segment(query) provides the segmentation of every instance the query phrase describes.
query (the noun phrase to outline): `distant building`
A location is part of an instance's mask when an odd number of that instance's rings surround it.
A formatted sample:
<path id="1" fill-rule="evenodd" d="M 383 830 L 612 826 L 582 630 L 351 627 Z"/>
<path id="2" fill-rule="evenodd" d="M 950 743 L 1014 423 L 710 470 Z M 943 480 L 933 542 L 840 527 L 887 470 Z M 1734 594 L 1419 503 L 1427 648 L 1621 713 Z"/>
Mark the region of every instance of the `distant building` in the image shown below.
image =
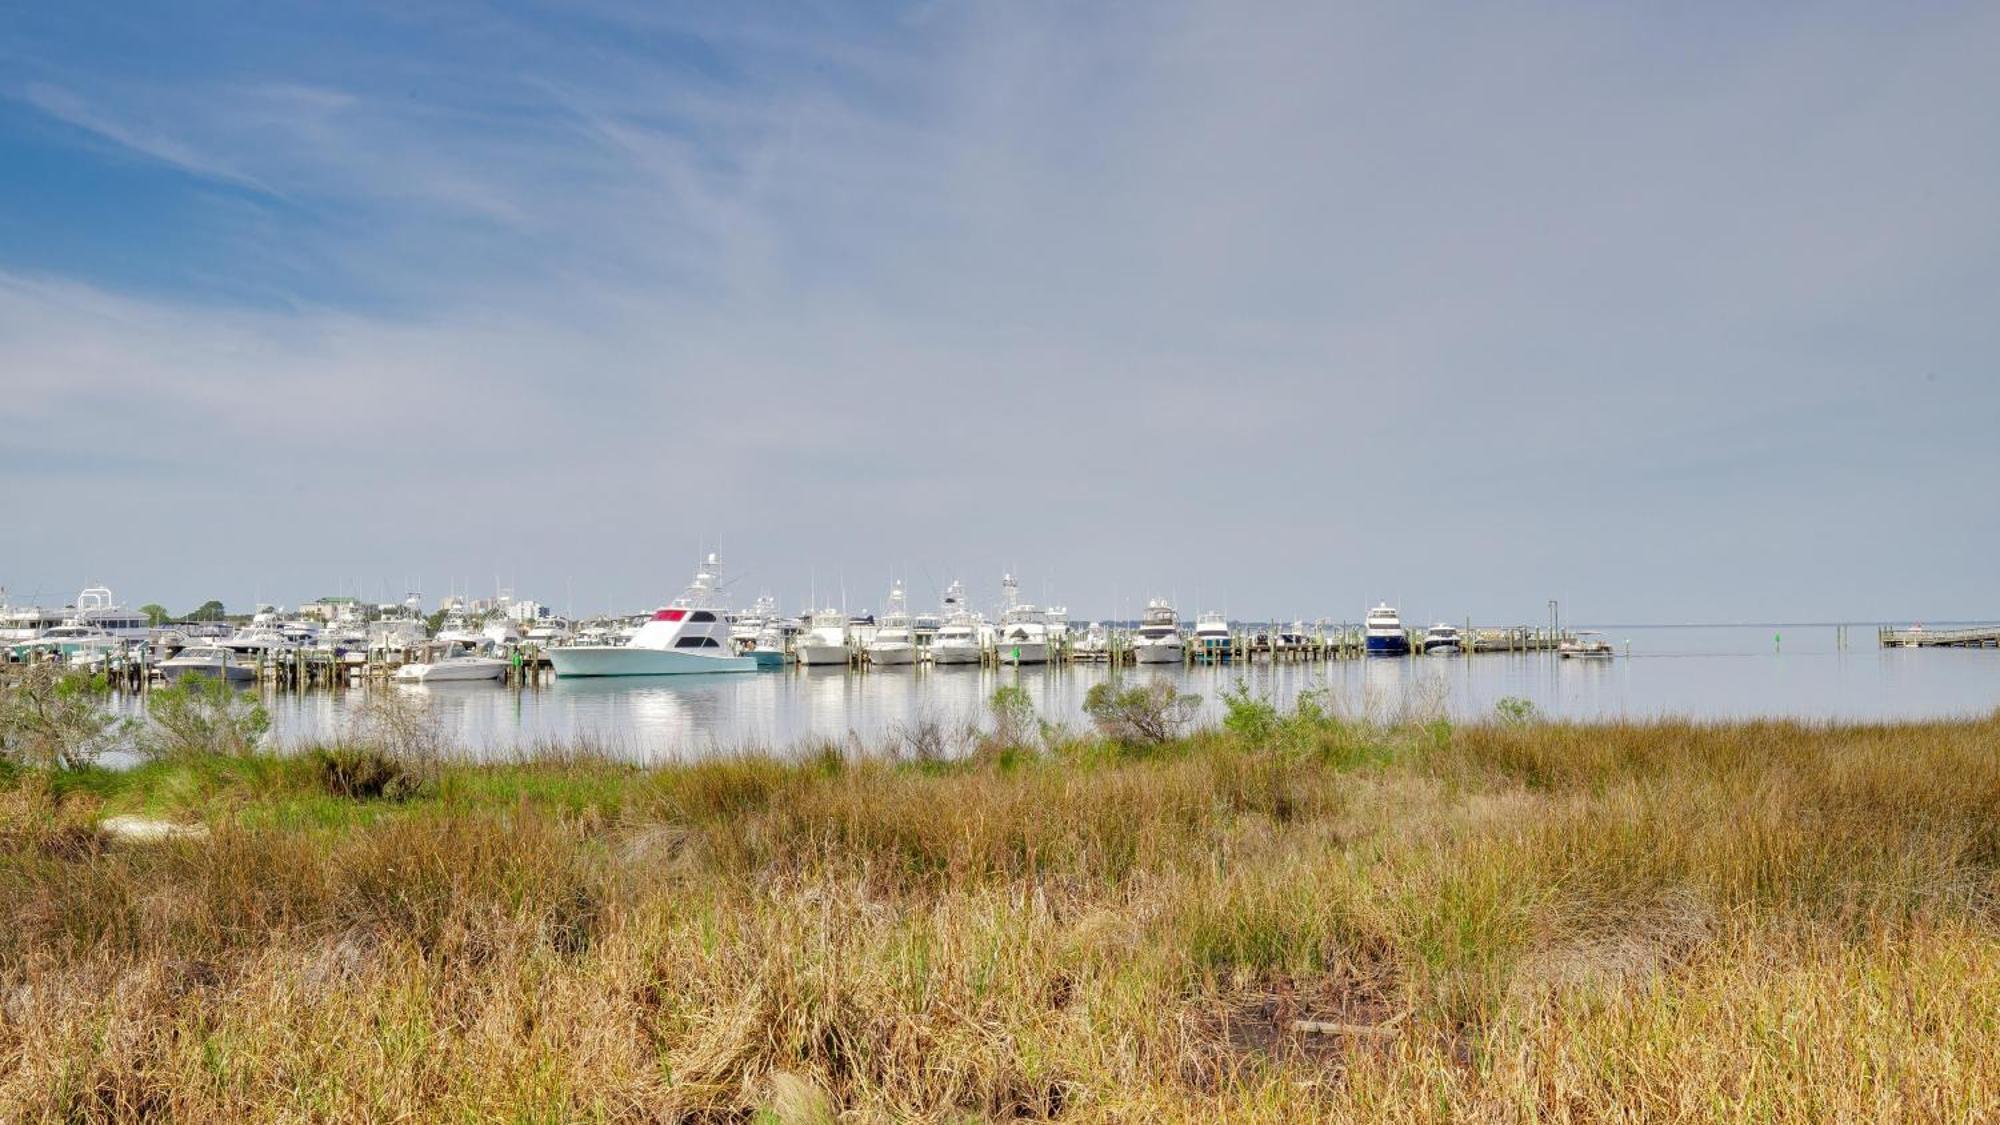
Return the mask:
<path id="1" fill-rule="evenodd" d="M 342 622 L 357 619 L 362 616 L 362 607 L 358 599 L 350 597 L 324 597 L 300 606 L 298 612 L 299 616 L 313 618 L 327 623 Z"/>

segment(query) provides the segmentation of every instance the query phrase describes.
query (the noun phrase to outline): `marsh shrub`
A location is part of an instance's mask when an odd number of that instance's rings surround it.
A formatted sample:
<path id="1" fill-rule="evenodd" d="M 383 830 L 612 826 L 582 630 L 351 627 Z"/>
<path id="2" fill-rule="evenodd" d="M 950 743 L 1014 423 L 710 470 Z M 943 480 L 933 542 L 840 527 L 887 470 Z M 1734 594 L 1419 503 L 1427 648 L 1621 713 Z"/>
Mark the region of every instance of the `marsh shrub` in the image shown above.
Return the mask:
<path id="1" fill-rule="evenodd" d="M 1025 688 L 1015 685 L 1005 685 L 996 689 L 989 701 L 988 708 L 993 721 L 992 742 L 998 746 L 1016 748 L 1030 746 L 1035 742 L 1039 733 L 1039 720 L 1032 701 Z"/>
<path id="2" fill-rule="evenodd" d="M 140 735 L 137 748 L 154 759 L 188 758 L 213 755 L 241 758 L 254 754 L 270 725 L 268 712 L 252 694 L 232 689 L 223 679 L 193 674 L 151 692 L 146 705 L 151 723 Z"/>
<path id="3" fill-rule="evenodd" d="M 427 791 L 426 780 L 399 759 L 372 745 L 352 745 L 317 748 L 312 754 L 323 788 L 331 795 L 360 800 L 404 800 L 421 795 Z"/>
<path id="4" fill-rule="evenodd" d="M 1280 718 L 1277 707 L 1266 697 L 1253 694 L 1246 681 L 1239 679 L 1233 687 L 1224 689 L 1221 696 L 1225 709 L 1223 725 L 1226 730 L 1253 742 L 1267 741 L 1278 729 Z M 1316 708 L 1320 705 L 1316 702 L 1312 705 Z"/>
<path id="5" fill-rule="evenodd" d="M 107 709 L 108 684 L 106 679 L 44 663 L 27 667 L 10 682 L 0 683 L 0 759 L 19 764 L 50 768 L 75 769 L 89 764 L 125 736 L 127 726 Z"/>
<path id="6" fill-rule="evenodd" d="M 1525 698 L 1509 696 L 1499 699 L 1495 705 L 1496 716 L 1503 723 L 1511 725 L 1521 725 L 1533 722 L 1539 717 L 1535 703 Z"/>
<path id="7" fill-rule="evenodd" d="M 1086 694 L 1084 709 L 1104 736 L 1122 744 L 1141 746 L 1159 745 L 1179 737 L 1193 720 L 1200 706 L 1200 696 L 1180 692 L 1170 681 L 1156 679 L 1142 685 L 1121 688 L 1116 682 L 1104 682 L 1093 685 Z"/>

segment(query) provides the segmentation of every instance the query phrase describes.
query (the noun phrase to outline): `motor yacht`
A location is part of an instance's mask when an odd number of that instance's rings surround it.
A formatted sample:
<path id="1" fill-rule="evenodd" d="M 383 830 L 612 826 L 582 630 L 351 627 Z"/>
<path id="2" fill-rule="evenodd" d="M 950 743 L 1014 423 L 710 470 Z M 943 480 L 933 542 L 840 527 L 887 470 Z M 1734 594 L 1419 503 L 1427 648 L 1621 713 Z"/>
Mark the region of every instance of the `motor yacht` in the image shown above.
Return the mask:
<path id="1" fill-rule="evenodd" d="M 983 649 L 980 633 L 981 620 L 966 604 L 962 584 L 954 579 L 944 595 L 940 624 L 929 648 L 929 656 L 933 665 L 972 665 L 982 663 Z"/>
<path id="2" fill-rule="evenodd" d="M 1448 655 L 1457 654 L 1463 651 L 1463 643 L 1460 631 L 1457 627 L 1444 623 L 1437 623 L 1430 627 L 1426 632 L 1422 642 L 1422 651 L 1427 655 Z"/>
<path id="3" fill-rule="evenodd" d="M 118 605 L 109 587 L 95 586 L 83 589 L 61 623 L 97 629 L 120 641 L 144 641 L 150 639 L 151 623 L 145 615 Z"/>
<path id="4" fill-rule="evenodd" d="M 1185 657 L 1185 643 L 1181 634 L 1178 615 L 1171 603 L 1164 599 L 1155 598 L 1148 601 L 1139 627 L 1132 640 L 1132 650 L 1135 664 L 1181 664 Z"/>
<path id="5" fill-rule="evenodd" d="M 1398 610 L 1384 603 L 1368 611 L 1365 621 L 1364 644 L 1368 655 L 1391 656 L 1407 655 L 1410 650 L 1409 638 L 1403 627 Z"/>
<path id="6" fill-rule="evenodd" d="M 755 671 L 758 662 L 732 651 L 719 583 L 721 565 L 718 554 L 709 553 L 681 598 L 655 612 L 623 645 L 570 645 L 550 649 L 547 655 L 558 677 L 617 676 Z"/>
<path id="7" fill-rule="evenodd" d="M 826 608 L 809 614 L 805 629 L 794 643 L 794 655 L 798 663 L 807 666 L 823 666 L 846 665 L 850 659 L 849 616 L 838 609 Z"/>
<path id="8" fill-rule="evenodd" d="M 1196 659 L 1204 663 L 1226 663 L 1232 658 L 1232 635 L 1226 616 L 1217 612 L 1205 612 L 1198 615 L 1193 636 L 1193 646 Z"/>
<path id="9" fill-rule="evenodd" d="M 1012 574 L 1005 574 L 1003 580 L 1004 610 L 1000 619 L 996 641 L 1000 663 L 1016 666 L 1048 663 L 1051 650 L 1047 616 L 1038 606 L 1018 601 L 1018 583 Z"/>
<path id="10" fill-rule="evenodd" d="M 911 618 L 906 608 L 906 596 L 902 583 L 898 581 L 892 584 L 885 613 L 879 622 L 873 635 L 866 643 L 865 650 L 870 666 L 897 666 L 915 664 L 917 654 Z"/>

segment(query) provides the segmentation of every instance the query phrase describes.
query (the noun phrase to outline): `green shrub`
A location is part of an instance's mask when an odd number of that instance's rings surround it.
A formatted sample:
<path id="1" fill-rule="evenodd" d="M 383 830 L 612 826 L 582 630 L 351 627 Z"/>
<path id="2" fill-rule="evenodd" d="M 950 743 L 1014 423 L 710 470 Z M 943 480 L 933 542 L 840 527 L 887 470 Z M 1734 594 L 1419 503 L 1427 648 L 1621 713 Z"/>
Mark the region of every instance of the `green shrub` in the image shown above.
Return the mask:
<path id="1" fill-rule="evenodd" d="M 182 759 L 213 755 L 241 758 L 253 755 L 270 725 L 268 712 L 250 692 L 238 692 L 221 679 L 194 673 L 151 692 L 146 705 L 151 722 L 137 741 L 141 752 L 154 759 Z"/>
<path id="2" fill-rule="evenodd" d="M 1104 736 L 1125 745 L 1152 746 L 1170 741 L 1182 734 L 1199 709 L 1200 696 L 1181 693 L 1169 680 L 1155 679 L 1143 685 L 1122 688 L 1114 681 L 1101 682 L 1090 687 L 1084 702 L 1084 709 Z"/>
<path id="3" fill-rule="evenodd" d="M 1018 685 L 1004 685 L 996 689 L 989 701 L 989 709 L 994 726 L 991 740 L 1000 747 L 1024 747 L 1033 745 L 1039 732 L 1039 720 L 1032 701 L 1025 688 Z"/>
<path id="4" fill-rule="evenodd" d="M 1280 716 L 1276 706 L 1266 697 L 1253 694 L 1246 681 L 1239 679 L 1233 687 L 1224 689 L 1221 697 L 1225 707 L 1223 725 L 1226 730 L 1250 741 L 1260 743 L 1268 740 L 1277 731 Z"/>
<path id="5" fill-rule="evenodd" d="M 1509 696 L 1501 698 L 1495 705 L 1496 714 L 1502 723 L 1513 725 L 1522 725 L 1536 721 L 1539 717 L 1538 709 L 1533 702 L 1525 698 Z"/>
<path id="6" fill-rule="evenodd" d="M 52 664 L 36 664 L 25 669 L 10 682 L 0 683 L 0 759 L 42 768 L 75 769 L 87 766 L 106 750 L 116 745 L 127 732 L 127 725 L 106 708 L 107 678 L 64 669 Z"/>

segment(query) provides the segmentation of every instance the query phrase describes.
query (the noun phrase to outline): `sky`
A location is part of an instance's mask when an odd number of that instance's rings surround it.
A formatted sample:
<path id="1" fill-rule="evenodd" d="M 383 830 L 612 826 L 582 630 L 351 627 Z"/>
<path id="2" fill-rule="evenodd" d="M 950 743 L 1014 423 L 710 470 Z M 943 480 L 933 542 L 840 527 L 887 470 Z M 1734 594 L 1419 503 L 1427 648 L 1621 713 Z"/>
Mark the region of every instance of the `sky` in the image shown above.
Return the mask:
<path id="1" fill-rule="evenodd" d="M 733 597 L 878 608 L 895 577 L 926 607 L 954 577 L 991 607 L 1003 572 L 1080 618 L 1134 615 L 1151 595 L 1240 618 L 1356 618 L 1385 598 L 1414 619 L 1540 622 L 1556 598 L 1566 620 L 1631 623 L 2000 617 L 2000 8 L 1990 4 L 1330 4 L 1310 2 L 650 4 L 0 4 L 0 582 L 15 602 L 66 603 L 87 582 L 167 607 L 508 590 L 575 614 L 650 607 L 680 591 L 702 550 L 722 550 Z"/>

